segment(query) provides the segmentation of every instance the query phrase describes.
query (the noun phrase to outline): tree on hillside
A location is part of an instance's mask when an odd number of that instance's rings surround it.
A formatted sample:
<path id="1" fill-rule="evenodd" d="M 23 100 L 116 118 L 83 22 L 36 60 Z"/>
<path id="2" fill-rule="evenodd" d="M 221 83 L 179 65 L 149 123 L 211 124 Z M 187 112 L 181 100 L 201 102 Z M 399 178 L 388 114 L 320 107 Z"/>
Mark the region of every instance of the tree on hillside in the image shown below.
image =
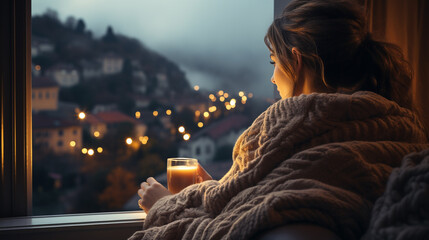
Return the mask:
<path id="1" fill-rule="evenodd" d="M 110 26 L 109 25 L 106 31 L 106 33 L 102 38 L 102 40 L 106 42 L 116 42 L 117 40 L 117 39 L 113 31 L 113 28 Z"/>
<path id="2" fill-rule="evenodd" d="M 86 26 L 85 22 L 81 19 L 79 19 L 77 23 L 75 31 L 78 33 L 84 33 L 85 31 Z"/>

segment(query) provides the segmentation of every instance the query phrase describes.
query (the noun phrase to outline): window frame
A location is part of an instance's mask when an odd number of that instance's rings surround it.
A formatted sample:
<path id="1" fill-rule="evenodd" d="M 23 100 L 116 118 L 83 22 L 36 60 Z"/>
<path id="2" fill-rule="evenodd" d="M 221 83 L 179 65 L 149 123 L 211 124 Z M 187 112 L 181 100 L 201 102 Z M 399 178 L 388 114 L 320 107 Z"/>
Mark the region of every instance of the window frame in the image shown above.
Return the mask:
<path id="1" fill-rule="evenodd" d="M 30 238 L 35 239 L 65 239 L 88 238 L 95 239 L 118 238 L 117 236 L 130 236 L 134 232 L 141 229 L 146 215 L 141 211 L 106 213 L 94 213 L 59 215 L 43 216 L 31 216 L 32 212 L 32 109 L 31 105 L 32 97 L 31 70 L 31 0 L 4 0 L 0 9 L 0 16 L 2 23 L 0 27 L 0 74 L 0 120 L 1 124 L 0 135 L 0 153 L 1 157 L 0 172 L 0 238 L 26 239 Z M 274 12 L 276 16 L 290 0 L 274 0 Z"/>
<path id="2" fill-rule="evenodd" d="M 0 153 L 1 157 L 0 172 L 0 239 L 7 239 L 61 239 L 71 239 L 82 238 L 101 239 L 131 236 L 134 232 L 141 229 L 146 215 L 141 211 L 106 213 L 98 213 L 40 216 L 31 216 L 32 212 L 32 109 L 31 105 L 32 97 L 31 70 L 31 0 L 4 0 L 0 12 L 1 23 L 0 28 L 0 76 L 0 120 L 1 124 L 0 135 Z"/>

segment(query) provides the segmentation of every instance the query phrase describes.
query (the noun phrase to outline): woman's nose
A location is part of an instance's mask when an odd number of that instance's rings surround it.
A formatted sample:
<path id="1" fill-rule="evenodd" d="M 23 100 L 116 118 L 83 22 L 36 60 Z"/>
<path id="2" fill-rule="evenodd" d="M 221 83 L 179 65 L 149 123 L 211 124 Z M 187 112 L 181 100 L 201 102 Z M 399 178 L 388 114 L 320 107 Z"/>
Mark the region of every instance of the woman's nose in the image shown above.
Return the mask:
<path id="1" fill-rule="evenodd" d="M 277 84 L 276 83 L 274 79 L 274 77 L 271 77 L 271 81 L 273 84 Z"/>

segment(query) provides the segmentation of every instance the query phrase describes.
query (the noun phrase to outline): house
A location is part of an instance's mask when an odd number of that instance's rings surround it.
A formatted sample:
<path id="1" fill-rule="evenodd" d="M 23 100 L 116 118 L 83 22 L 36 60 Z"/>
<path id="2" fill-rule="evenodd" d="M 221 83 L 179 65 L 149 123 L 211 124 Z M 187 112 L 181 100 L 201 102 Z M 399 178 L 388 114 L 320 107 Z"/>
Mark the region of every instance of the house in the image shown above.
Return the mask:
<path id="1" fill-rule="evenodd" d="M 132 75 L 136 82 L 137 82 L 136 87 L 137 92 L 144 94 L 147 92 L 148 83 L 146 75 L 141 67 L 133 67 L 133 70 Z"/>
<path id="2" fill-rule="evenodd" d="M 49 77 L 33 77 L 32 82 L 32 110 L 36 112 L 41 111 L 54 111 L 58 109 L 58 99 L 59 87 L 57 83 L 53 79 Z"/>
<path id="3" fill-rule="evenodd" d="M 84 80 L 86 80 L 99 77 L 102 75 L 102 68 L 100 63 L 98 62 L 85 60 L 81 60 L 80 63 L 80 64 L 82 71 L 81 73 Z"/>
<path id="4" fill-rule="evenodd" d="M 58 117 L 53 116 L 45 114 L 40 114 L 34 113 L 32 118 L 33 120 L 33 140 L 34 148 L 42 152 L 52 152 L 56 154 L 63 154 L 65 153 L 72 154 L 80 150 L 82 146 L 82 128 L 77 120 L 73 118 L 69 119 Z"/>
<path id="5" fill-rule="evenodd" d="M 164 73 L 158 73 L 157 75 L 156 73 L 157 87 L 155 90 L 155 95 L 160 96 L 165 95 L 166 91 L 167 91 L 169 86 L 168 79 L 167 75 Z"/>
<path id="6" fill-rule="evenodd" d="M 102 73 L 106 75 L 114 74 L 122 72 L 124 61 L 124 59 L 118 55 L 113 53 L 110 53 L 106 54 L 100 59 L 102 67 Z"/>
<path id="7" fill-rule="evenodd" d="M 54 51 L 54 45 L 50 40 L 43 38 L 35 36 L 32 36 L 31 45 L 31 53 L 32 57 L 36 57 L 42 55 L 42 54 L 51 53 Z"/>
<path id="8" fill-rule="evenodd" d="M 51 77 L 58 83 L 60 87 L 70 87 L 75 85 L 79 83 L 79 75 L 78 71 L 73 65 L 69 64 L 57 64 L 47 70 L 46 75 Z"/>
<path id="9" fill-rule="evenodd" d="M 178 151 L 180 157 L 191 157 L 196 158 L 203 163 L 209 163 L 213 161 L 219 149 L 225 146 L 233 146 L 237 139 L 248 126 L 249 122 L 248 117 L 241 115 L 230 115 L 219 121 L 214 123 L 208 127 L 203 129 L 192 136 L 190 140 L 181 144 Z"/>

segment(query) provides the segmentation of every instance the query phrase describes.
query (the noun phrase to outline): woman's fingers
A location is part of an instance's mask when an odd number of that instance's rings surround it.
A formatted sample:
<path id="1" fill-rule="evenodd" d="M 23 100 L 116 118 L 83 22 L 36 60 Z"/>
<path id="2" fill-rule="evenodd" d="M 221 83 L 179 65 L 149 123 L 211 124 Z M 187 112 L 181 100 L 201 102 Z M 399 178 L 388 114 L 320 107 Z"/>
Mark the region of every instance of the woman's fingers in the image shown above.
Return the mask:
<path id="1" fill-rule="evenodd" d="M 163 185 L 159 183 L 152 177 L 149 177 L 146 182 L 142 182 L 140 186 L 141 187 L 138 191 L 138 195 L 139 195 L 141 199 L 139 199 L 138 203 L 140 208 L 144 210 L 147 213 L 156 201 L 163 197 L 171 194 Z"/>
<path id="2" fill-rule="evenodd" d="M 138 192 L 137 192 L 141 199 L 143 197 L 144 191 L 143 189 L 139 189 Z"/>
<path id="3" fill-rule="evenodd" d="M 146 190 L 149 186 L 150 185 L 146 182 L 142 182 L 141 185 L 141 189 Z"/>
<path id="4" fill-rule="evenodd" d="M 138 205 L 140 208 L 140 209 L 144 210 L 144 208 L 142 204 L 142 199 L 139 199 L 138 201 Z"/>
<path id="5" fill-rule="evenodd" d="M 198 174 L 201 178 L 199 179 L 203 180 L 200 182 L 208 180 L 212 180 L 212 178 L 204 168 L 199 164 L 198 167 Z"/>
<path id="6" fill-rule="evenodd" d="M 150 185 L 155 184 L 153 183 L 157 183 L 157 182 L 153 177 L 149 177 L 146 182 Z"/>

